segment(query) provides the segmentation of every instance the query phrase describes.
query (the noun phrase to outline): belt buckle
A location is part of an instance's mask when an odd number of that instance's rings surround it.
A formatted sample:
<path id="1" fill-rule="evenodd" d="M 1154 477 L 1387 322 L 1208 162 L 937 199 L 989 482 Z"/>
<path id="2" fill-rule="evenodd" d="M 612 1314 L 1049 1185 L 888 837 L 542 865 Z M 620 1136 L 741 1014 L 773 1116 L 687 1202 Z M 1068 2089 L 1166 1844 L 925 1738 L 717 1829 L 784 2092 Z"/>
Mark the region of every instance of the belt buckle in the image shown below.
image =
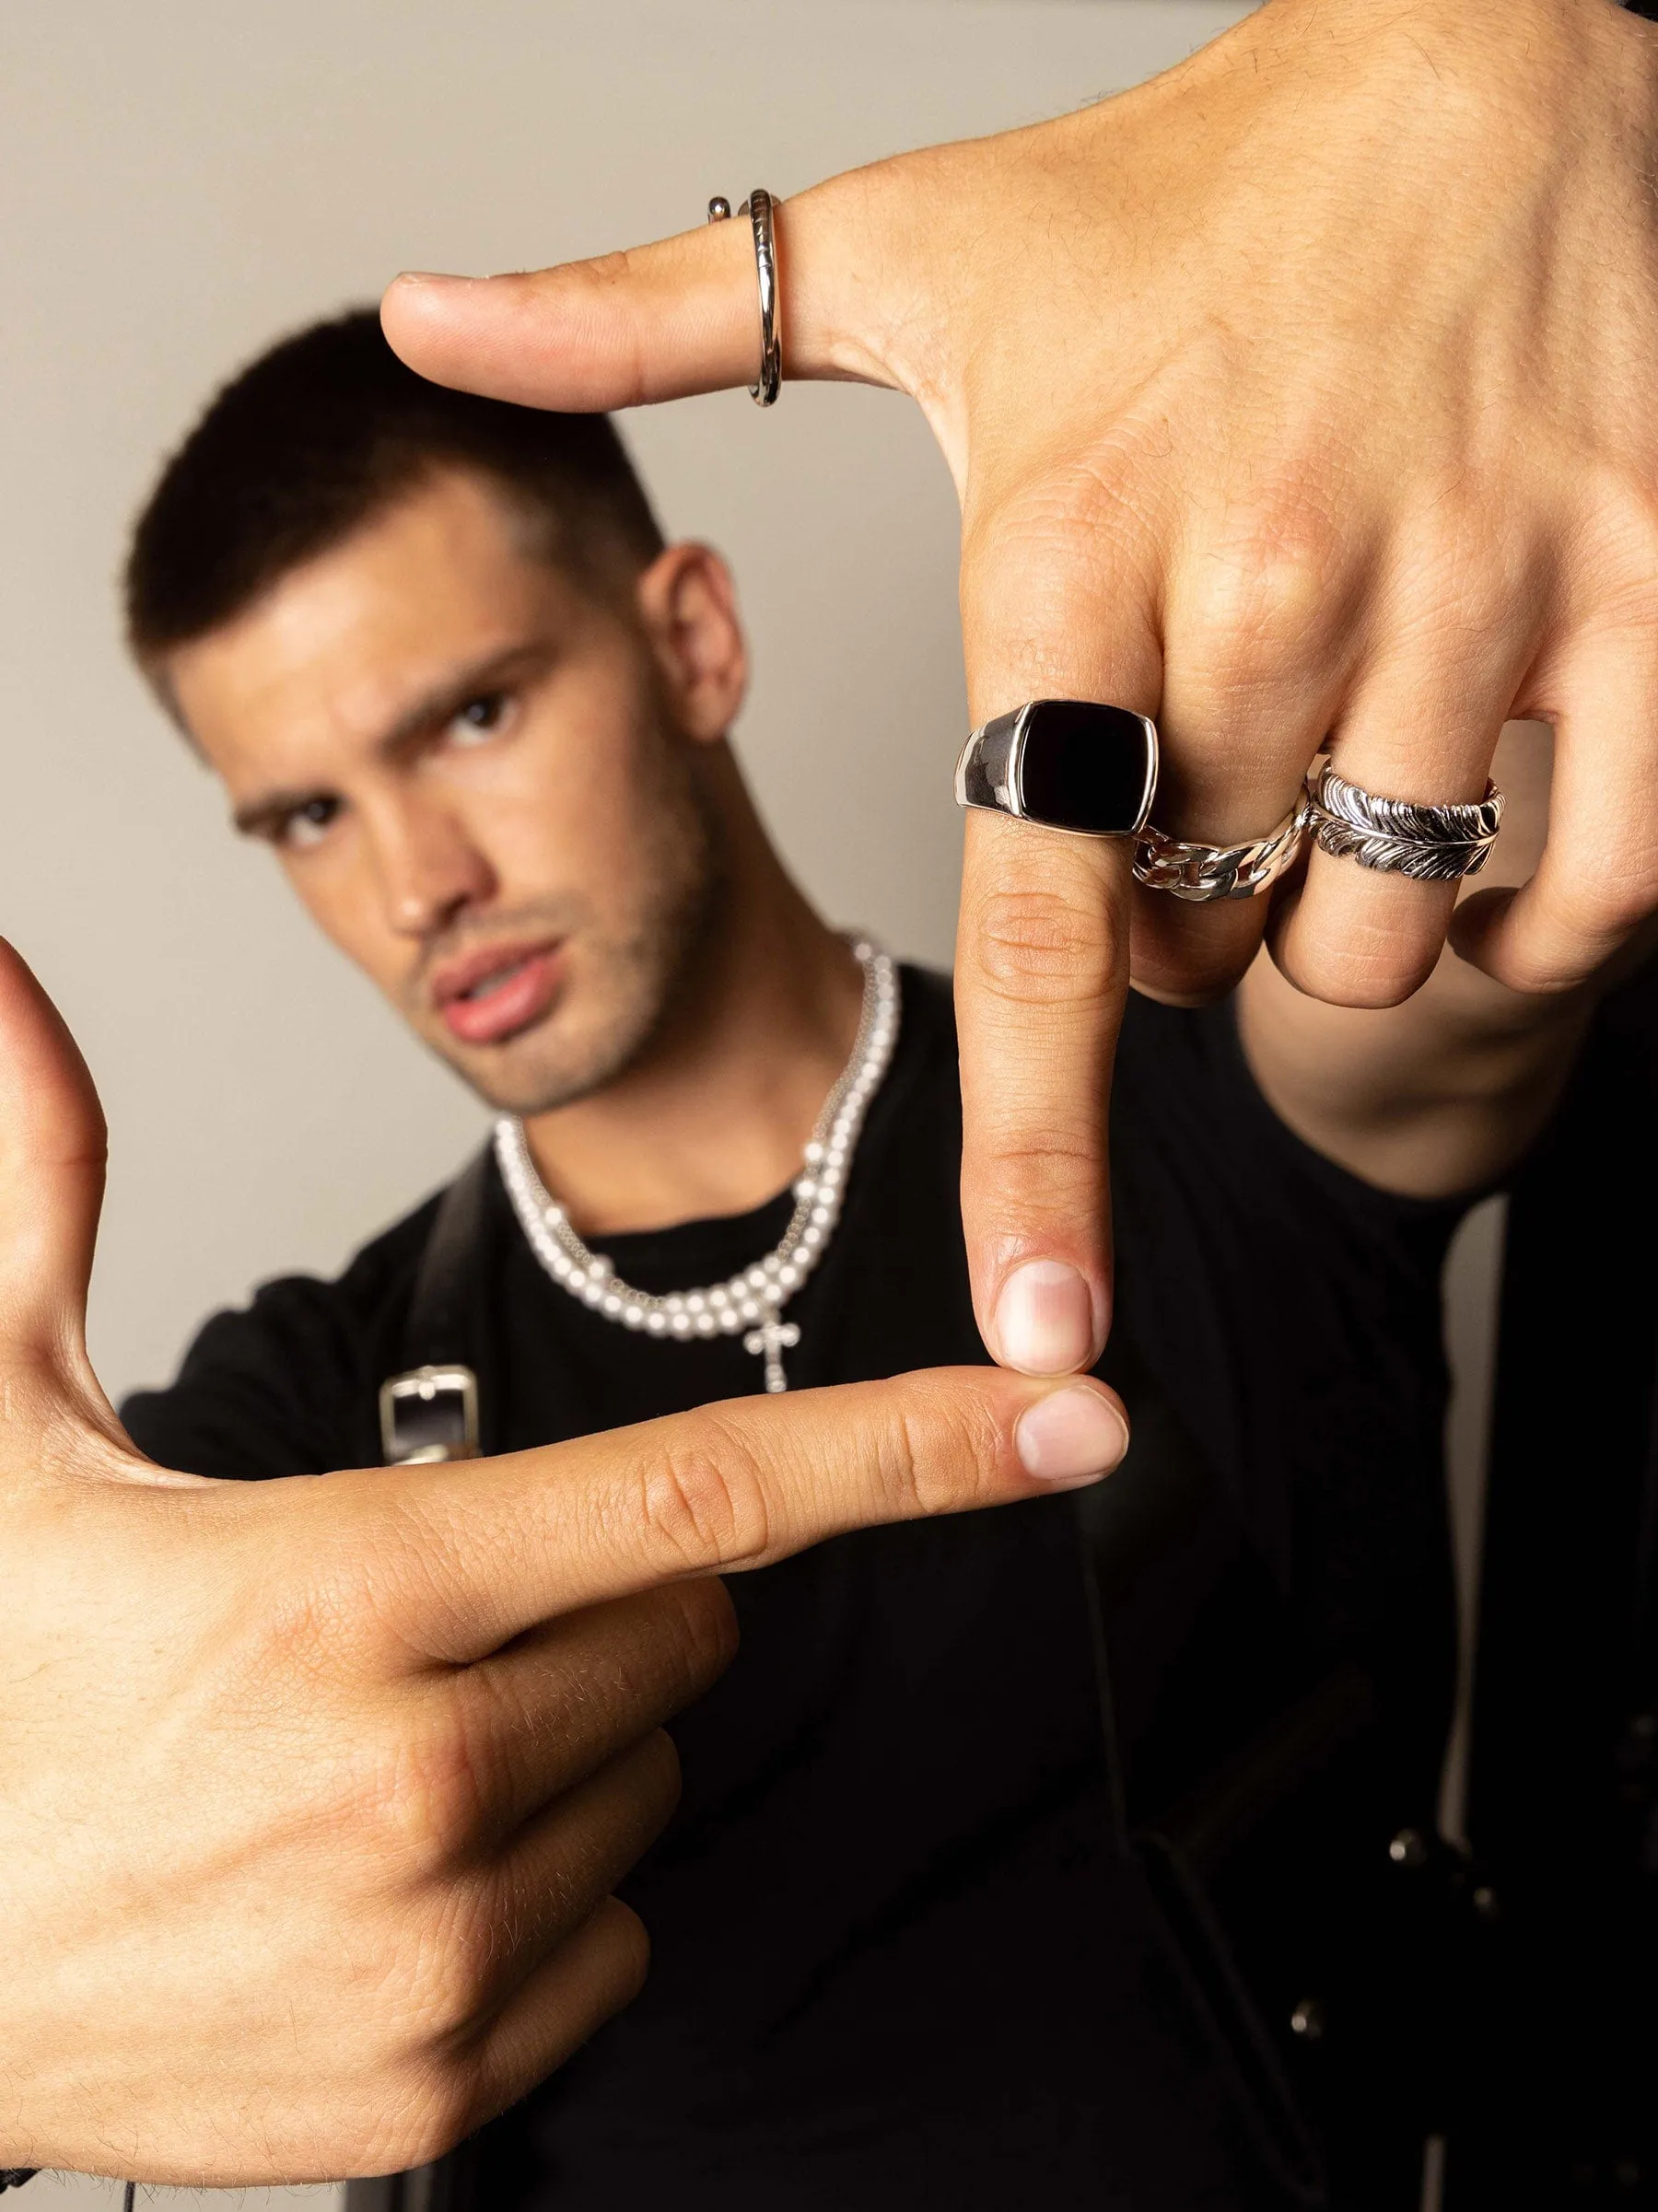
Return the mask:
<path id="1" fill-rule="evenodd" d="M 469 1367 L 457 1363 L 424 1366 L 387 1379 L 379 1387 L 379 1403 L 383 1461 L 388 1465 L 440 1462 L 473 1458 L 479 1455 L 478 1399 L 476 1378 Z"/>

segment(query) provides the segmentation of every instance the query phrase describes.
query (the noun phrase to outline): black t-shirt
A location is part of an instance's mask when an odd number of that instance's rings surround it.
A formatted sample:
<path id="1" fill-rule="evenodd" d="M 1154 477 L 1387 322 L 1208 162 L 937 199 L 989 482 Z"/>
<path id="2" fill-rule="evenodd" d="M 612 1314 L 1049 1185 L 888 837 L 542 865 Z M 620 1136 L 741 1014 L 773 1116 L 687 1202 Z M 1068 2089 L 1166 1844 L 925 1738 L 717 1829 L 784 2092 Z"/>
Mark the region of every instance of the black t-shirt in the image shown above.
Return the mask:
<path id="1" fill-rule="evenodd" d="M 674 1726 L 685 1779 L 682 1810 L 623 1891 L 651 1931 L 653 1971 L 637 2002 L 472 2149 L 480 2207 L 619 2212 L 664 2201 L 686 2212 L 833 2212 L 1239 2206 L 1267 2201 L 1256 2156 L 1137 1860 L 1117 1845 L 1122 1775 L 1107 1774 L 1077 1499 L 1068 1496 L 952 1519 L 854 1533 L 731 1583 L 742 1647 L 726 1679 Z M 1180 1795 L 1215 1757 L 1267 1643 L 1298 1683 L 1354 1662 L 1377 1689 L 1386 1722 L 1379 1815 L 1397 1823 L 1429 1816 L 1451 1683 L 1454 1638 L 1440 1449 L 1445 1392 L 1437 1277 L 1456 1209 L 1385 1196 L 1313 1154 L 1277 1122 L 1248 1075 L 1230 1008 L 1178 1013 L 1133 1000 L 1119 1053 L 1113 1120 L 1119 1303 L 1111 1372 L 1146 1438 L 1175 1434 L 1202 1476 L 1197 1539 L 1164 1548 L 1111 1516 L 1138 1488 L 1153 1520 L 1180 1486 L 1145 1445 L 1091 1501 L 1130 1810 Z M 961 1117 L 949 996 L 937 979 L 906 970 L 901 1042 L 859 1145 L 834 1243 L 788 1310 L 802 1334 L 786 1363 L 797 1387 L 984 1358 L 971 1313 L 957 1201 Z M 289 1277 L 204 1327 L 171 1390 L 133 1397 L 123 1410 L 135 1441 L 160 1461 L 213 1476 L 265 1478 L 374 1461 L 378 1384 L 407 1364 L 402 1334 L 435 1200 L 366 1248 L 336 1283 Z M 623 1332 L 545 1276 L 491 1180 L 473 1353 L 498 1449 L 535 1446 L 754 1390 L 758 1365 L 733 1338 L 666 1343 Z M 771 1248 L 788 1217 L 787 1193 L 748 1216 L 604 1240 L 620 1275 L 652 1291 L 720 1281 Z"/>

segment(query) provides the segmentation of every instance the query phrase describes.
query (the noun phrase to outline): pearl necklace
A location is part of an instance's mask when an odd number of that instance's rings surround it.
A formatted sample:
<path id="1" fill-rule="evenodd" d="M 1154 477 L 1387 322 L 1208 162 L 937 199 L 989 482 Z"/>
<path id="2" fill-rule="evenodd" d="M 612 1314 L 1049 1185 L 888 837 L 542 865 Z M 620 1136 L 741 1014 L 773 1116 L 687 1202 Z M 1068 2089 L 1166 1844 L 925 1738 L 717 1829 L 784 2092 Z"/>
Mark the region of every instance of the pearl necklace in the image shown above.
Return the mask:
<path id="1" fill-rule="evenodd" d="M 818 1265 L 839 1218 L 846 1180 L 868 1105 L 885 1076 L 895 1042 L 900 1011 L 899 978 L 891 956 L 861 938 L 851 947 L 865 973 L 860 1023 L 848 1063 L 825 1100 L 793 1186 L 794 1208 L 781 1241 L 764 1259 L 718 1286 L 655 1297 L 619 1279 L 608 1257 L 591 1252 L 539 1178 L 520 1119 L 503 1115 L 495 1125 L 495 1148 L 503 1181 L 529 1244 L 551 1277 L 593 1310 L 632 1331 L 683 1341 L 743 1332 L 743 1349 L 765 1361 L 765 1388 L 775 1393 L 788 1389 L 781 1354 L 800 1344 L 799 1326 L 781 1320 L 782 1309 Z"/>

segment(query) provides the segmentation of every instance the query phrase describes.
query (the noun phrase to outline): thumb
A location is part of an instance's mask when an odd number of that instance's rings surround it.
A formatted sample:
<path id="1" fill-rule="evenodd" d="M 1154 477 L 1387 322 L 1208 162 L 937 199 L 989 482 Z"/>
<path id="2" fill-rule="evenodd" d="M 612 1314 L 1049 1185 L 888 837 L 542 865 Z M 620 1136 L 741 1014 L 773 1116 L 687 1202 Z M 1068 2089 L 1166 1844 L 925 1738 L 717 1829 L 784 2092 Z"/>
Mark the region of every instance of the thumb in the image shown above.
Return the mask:
<path id="1" fill-rule="evenodd" d="M 390 344 L 410 367 L 434 382 L 525 405 L 572 411 L 608 410 L 754 383 L 758 373 L 761 339 L 755 243 L 749 219 L 739 215 L 646 246 L 535 272 L 479 278 L 409 273 L 396 278 L 381 301 L 382 326 Z M 904 380 L 885 361 L 882 340 L 893 324 L 878 203 L 880 169 L 836 180 L 774 207 L 784 375 L 793 378 L 835 378 L 882 383 Z"/>
<path id="2" fill-rule="evenodd" d="M 9 944 L 0 938 L 0 1355 L 8 1366 L 45 1362 L 87 1382 L 84 1335 L 86 1298 L 104 1184 L 107 1130 L 90 1075 L 64 1022 L 25 962 Z"/>

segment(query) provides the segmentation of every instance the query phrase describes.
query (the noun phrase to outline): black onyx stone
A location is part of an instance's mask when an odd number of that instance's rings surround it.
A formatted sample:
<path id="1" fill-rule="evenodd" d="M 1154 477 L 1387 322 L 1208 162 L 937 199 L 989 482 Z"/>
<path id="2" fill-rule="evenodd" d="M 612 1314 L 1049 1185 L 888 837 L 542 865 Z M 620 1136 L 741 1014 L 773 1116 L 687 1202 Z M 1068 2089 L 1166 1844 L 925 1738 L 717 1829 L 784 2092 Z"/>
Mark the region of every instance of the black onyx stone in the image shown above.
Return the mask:
<path id="1" fill-rule="evenodd" d="M 1155 781 L 1155 739 L 1142 718 L 1121 707 L 1084 702 L 1051 700 L 1035 702 L 1029 709 L 1020 772 L 1020 800 L 1024 817 L 1047 826 L 1100 835 L 1131 835 L 1140 829 L 1149 811 Z"/>

